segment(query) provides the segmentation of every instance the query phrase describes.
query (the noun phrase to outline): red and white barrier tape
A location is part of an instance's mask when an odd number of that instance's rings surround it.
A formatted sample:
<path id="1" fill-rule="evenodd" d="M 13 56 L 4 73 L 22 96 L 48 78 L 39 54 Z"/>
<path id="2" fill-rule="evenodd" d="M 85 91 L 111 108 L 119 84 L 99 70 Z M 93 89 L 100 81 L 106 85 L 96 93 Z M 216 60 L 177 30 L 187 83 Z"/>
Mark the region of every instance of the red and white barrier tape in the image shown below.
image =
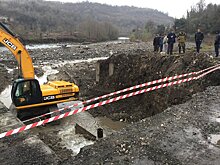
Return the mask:
<path id="1" fill-rule="evenodd" d="M 67 113 L 52 117 L 44 120 L 27 125 L 25 125 L 16 129 L 11 130 L 0 134 L 0 138 L 1 138 L 15 134 L 19 133 L 32 128 L 58 120 L 72 115 L 78 113 L 91 109 L 108 104 L 127 98 L 134 96 L 151 91 L 159 89 L 166 87 L 175 85 L 187 82 L 201 78 L 206 75 L 216 70 L 220 69 L 220 66 L 219 66 L 204 73 L 196 77 L 192 77 L 175 81 L 148 88 L 134 92 L 120 96 L 94 104 L 81 108 L 68 112 Z"/>
<path id="2" fill-rule="evenodd" d="M 69 106 L 62 108 L 59 109 L 42 115 L 23 121 L 24 123 L 35 119 L 38 119 L 45 116 L 55 113 L 63 111 L 69 108 L 70 108 L 86 104 L 102 99 L 112 96 L 127 92 L 133 90 L 156 84 L 165 82 L 170 81 L 174 81 L 172 80 L 178 79 L 189 76 L 193 75 L 197 75 L 201 73 L 216 67 L 220 66 L 220 64 L 214 66 L 201 70 L 202 71 L 188 73 L 174 76 L 170 77 L 166 77 L 161 79 L 156 80 L 137 85 L 121 90 L 110 93 L 105 95 L 90 99 L 86 101 L 82 102 Z"/>

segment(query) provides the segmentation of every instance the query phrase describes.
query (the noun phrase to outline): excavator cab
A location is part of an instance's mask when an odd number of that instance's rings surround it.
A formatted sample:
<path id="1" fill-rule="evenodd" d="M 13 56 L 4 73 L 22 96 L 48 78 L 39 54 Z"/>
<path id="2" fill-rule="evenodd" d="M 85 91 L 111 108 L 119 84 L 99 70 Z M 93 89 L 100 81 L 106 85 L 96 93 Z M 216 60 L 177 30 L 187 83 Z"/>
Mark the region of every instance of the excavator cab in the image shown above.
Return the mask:
<path id="1" fill-rule="evenodd" d="M 16 107 L 22 106 L 35 104 L 40 103 L 42 103 L 42 93 L 40 89 L 40 86 L 38 80 L 34 79 L 18 79 L 13 82 L 12 90 L 11 95 L 12 101 Z"/>

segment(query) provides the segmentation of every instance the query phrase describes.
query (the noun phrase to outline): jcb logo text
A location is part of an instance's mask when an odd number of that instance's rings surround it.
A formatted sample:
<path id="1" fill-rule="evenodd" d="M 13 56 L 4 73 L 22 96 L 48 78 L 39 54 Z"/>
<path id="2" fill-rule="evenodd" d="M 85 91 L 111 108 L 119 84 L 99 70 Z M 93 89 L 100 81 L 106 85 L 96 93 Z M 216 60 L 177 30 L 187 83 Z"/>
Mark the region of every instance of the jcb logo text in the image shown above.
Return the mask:
<path id="1" fill-rule="evenodd" d="M 4 43 L 8 45 L 8 46 L 14 50 L 18 49 L 17 48 L 14 44 L 7 39 L 5 38 L 3 41 Z"/>

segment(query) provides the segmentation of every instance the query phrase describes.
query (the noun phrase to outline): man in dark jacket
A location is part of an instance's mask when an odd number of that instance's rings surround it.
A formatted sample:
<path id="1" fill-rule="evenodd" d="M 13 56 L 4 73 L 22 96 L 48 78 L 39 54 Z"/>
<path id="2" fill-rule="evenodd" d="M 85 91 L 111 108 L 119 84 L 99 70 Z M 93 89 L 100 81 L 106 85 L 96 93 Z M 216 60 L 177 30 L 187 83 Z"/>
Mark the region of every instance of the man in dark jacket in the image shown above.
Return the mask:
<path id="1" fill-rule="evenodd" d="M 159 50 L 159 48 L 160 44 L 159 46 L 160 42 L 160 36 L 157 34 L 154 39 L 153 41 L 154 51 L 154 52 L 158 52 Z"/>
<path id="2" fill-rule="evenodd" d="M 202 42 L 204 38 L 204 35 L 200 30 L 199 28 L 195 34 L 195 38 L 196 48 L 197 53 L 201 52 L 200 51 L 200 47 Z"/>
<path id="3" fill-rule="evenodd" d="M 217 33 L 214 44 L 216 56 L 217 58 L 219 56 L 219 52 L 220 42 L 220 32 L 217 32 Z"/>
<path id="4" fill-rule="evenodd" d="M 173 53 L 173 48 L 174 44 L 176 41 L 176 36 L 173 30 L 167 35 L 168 41 L 167 40 L 168 45 L 168 49 L 167 54 L 168 54 L 172 55 Z"/>

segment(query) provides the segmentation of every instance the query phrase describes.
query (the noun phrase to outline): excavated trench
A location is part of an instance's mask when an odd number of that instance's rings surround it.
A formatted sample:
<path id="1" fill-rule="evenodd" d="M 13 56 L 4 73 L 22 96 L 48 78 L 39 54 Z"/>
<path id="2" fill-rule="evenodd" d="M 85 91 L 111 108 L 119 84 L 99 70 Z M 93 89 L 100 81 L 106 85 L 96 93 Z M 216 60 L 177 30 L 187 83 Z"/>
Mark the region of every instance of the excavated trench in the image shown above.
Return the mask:
<path id="1" fill-rule="evenodd" d="M 92 98 L 130 87 L 136 85 L 167 77 L 201 70 L 217 64 L 218 62 L 205 53 L 196 56 L 192 53 L 188 53 L 180 56 L 179 55 L 173 56 L 162 56 L 159 54 L 155 54 L 141 50 L 138 50 L 134 52 L 114 54 L 106 60 L 99 61 L 96 65 L 96 69 L 99 68 L 99 76 L 98 81 L 93 78 L 94 83 L 87 88 L 84 95 L 85 99 Z M 116 121 L 122 121 L 128 123 L 140 121 L 140 120 L 162 112 L 169 107 L 173 105 L 177 105 L 185 102 L 191 98 L 193 94 L 203 91 L 209 86 L 218 86 L 220 82 L 219 75 L 219 71 L 214 74 L 211 74 L 200 80 L 187 83 L 162 89 L 126 99 L 98 108 L 89 111 L 94 117 L 103 116 Z M 65 68 L 65 72 L 76 74 L 74 67 L 66 66 Z M 82 86 L 84 87 L 87 82 L 83 82 Z M 95 71 L 92 73 L 95 78 Z M 110 67 L 112 68 L 110 72 Z"/>
<path id="2" fill-rule="evenodd" d="M 62 79 L 74 82 L 80 87 L 80 96 L 82 100 L 85 100 L 106 94 L 129 87 L 136 85 L 170 76 L 197 71 L 217 64 L 219 59 L 213 59 L 210 53 L 202 53 L 197 56 L 191 51 L 183 55 L 166 56 L 149 52 L 149 45 L 145 43 L 105 43 L 100 44 L 81 46 L 71 46 L 68 48 L 57 48 L 40 50 L 32 50 L 31 54 L 34 60 L 35 64 L 43 66 L 46 63 L 56 62 L 58 58 L 63 60 L 64 65 L 57 65 L 53 68 L 59 70 L 59 73 L 48 76 L 50 80 L 58 79 Z M 131 132 L 124 133 L 120 133 L 123 128 L 133 127 L 133 123 L 138 123 L 152 116 L 156 116 L 161 113 L 169 107 L 187 102 L 192 98 L 193 94 L 204 91 L 208 86 L 219 86 L 220 82 L 220 72 L 215 72 L 202 79 L 163 89 L 136 96 L 94 109 L 88 111 L 96 121 L 99 121 L 99 126 L 103 127 L 106 136 L 113 134 L 120 139 L 123 138 L 122 134 L 132 134 Z M 71 126 L 77 118 L 64 119 L 64 125 L 59 126 L 60 131 L 70 126 L 68 135 L 63 134 L 62 138 L 55 137 L 53 135 L 57 134 L 56 126 L 49 125 L 44 128 L 37 128 L 34 131 L 40 138 L 44 142 L 57 153 L 61 152 L 59 157 L 64 164 L 70 164 L 76 161 L 81 162 L 89 162 L 82 157 L 72 157 L 73 153 L 70 149 L 70 145 L 61 143 L 63 138 L 70 139 L 76 137 L 70 135 L 72 130 Z M 69 62 L 65 63 L 65 61 L 94 58 L 96 57 L 104 57 L 98 62 L 91 62 L 81 61 L 81 63 Z M 4 67 L 0 67 L 1 74 L 6 82 L 14 78 L 10 74 L 5 72 Z M 136 136 L 142 136 L 142 131 L 136 132 Z M 105 152 L 109 151 L 110 154 L 114 149 L 106 148 Z M 106 146 L 108 142 L 102 141 L 100 145 Z M 2 88 L 6 87 L 7 83 L 0 85 Z M 218 139 L 217 135 L 213 134 L 213 139 Z M 83 148 L 81 155 L 87 153 Z M 88 146 L 87 149 L 95 149 L 91 146 Z M 129 147 L 129 142 L 123 147 Z M 155 154 L 161 155 L 155 149 Z M 126 150 L 119 152 L 126 154 Z M 97 163 L 104 162 L 97 159 Z M 144 162 L 151 162 L 149 159 Z M 91 164 L 96 164 L 93 160 Z M 97 76 L 97 67 L 99 71 Z M 173 156 L 167 155 L 168 158 Z M 171 157 L 170 160 L 175 161 Z M 92 142 L 87 145 L 94 143 Z"/>

